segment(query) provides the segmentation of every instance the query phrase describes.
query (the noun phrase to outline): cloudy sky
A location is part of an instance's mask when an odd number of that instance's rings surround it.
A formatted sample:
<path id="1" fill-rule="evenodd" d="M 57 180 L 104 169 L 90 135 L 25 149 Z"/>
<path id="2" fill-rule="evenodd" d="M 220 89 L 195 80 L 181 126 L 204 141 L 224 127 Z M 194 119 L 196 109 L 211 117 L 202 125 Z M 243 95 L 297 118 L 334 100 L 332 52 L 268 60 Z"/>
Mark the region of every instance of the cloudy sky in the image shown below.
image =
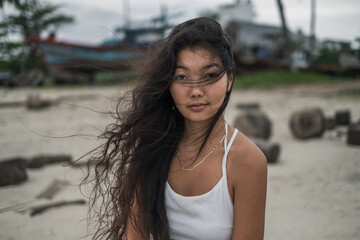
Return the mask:
<path id="1" fill-rule="evenodd" d="M 111 38 L 114 28 L 123 24 L 123 0 L 48 0 L 49 2 L 63 4 L 62 12 L 75 16 L 76 21 L 75 24 L 60 28 L 57 35 L 59 39 L 92 44 L 97 44 L 107 38 Z M 355 37 L 360 37 L 360 0 L 317 0 L 316 13 L 317 13 L 316 24 L 316 34 L 318 38 L 323 39 L 328 38 L 340 40 L 354 41 Z M 235 0 L 152 0 L 146 1 L 142 0 L 127 0 L 130 4 L 130 15 L 132 20 L 146 20 L 160 14 L 160 4 L 166 4 L 170 14 L 178 12 L 182 12 L 182 16 L 174 21 L 176 23 L 196 16 L 200 11 L 208 9 L 213 9 L 222 4 L 235 2 Z M 309 34 L 310 24 L 310 12 L 311 0 L 282 0 L 285 10 L 285 14 L 290 30 L 295 31 L 300 28 L 305 34 Z M 280 25 L 280 18 L 276 3 L 276 0 L 252 0 L 256 13 L 256 22 L 269 24 Z"/>

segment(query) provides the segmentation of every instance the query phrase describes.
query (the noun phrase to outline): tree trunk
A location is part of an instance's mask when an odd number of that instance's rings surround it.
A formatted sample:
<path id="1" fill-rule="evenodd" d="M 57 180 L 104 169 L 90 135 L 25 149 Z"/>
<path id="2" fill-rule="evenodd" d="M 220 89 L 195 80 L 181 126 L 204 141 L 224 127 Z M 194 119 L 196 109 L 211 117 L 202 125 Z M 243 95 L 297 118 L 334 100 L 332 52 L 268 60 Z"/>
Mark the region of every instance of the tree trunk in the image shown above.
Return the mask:
<path id="1" fill-rule="evenodd" d="M 282 25 L 282 32 L 284 40 L 284 45 L 283 52 L 286 59 L 290 67 L 291 63 L 291 45 L 290 40 L 288 34 L 288 30 L 287 26 L 284 12 L 283 7 L 281 0 L 277 0 L 277 3 L 281 19 Z"/>

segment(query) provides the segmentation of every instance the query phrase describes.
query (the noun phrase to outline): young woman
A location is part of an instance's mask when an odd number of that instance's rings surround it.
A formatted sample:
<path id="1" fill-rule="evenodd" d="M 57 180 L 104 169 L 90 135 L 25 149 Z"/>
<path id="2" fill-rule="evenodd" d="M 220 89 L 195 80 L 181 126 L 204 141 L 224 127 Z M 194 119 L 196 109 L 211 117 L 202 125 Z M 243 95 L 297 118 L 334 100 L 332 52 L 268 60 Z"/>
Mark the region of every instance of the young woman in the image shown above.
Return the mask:
<path id="1" fill-rule="evenodd" d="M 106 140 L 100 152 L 95 158 L 99 161 L 95 168 L 95 186 L 92 197 L 92 207 L 98 207 L 97 215 L 99 219 L 97 231 L 94 238 L 119 239 L 255 239 L 263 239 L 264 227 L 267 174 L 266 159 L 260 150 L 242 134 L 225 122 L 223 115 L 225 108 L 228 103 L 234 79 L 234 64 L 230 40 L 216 21 L 206 18 L 196 18 L 183 23 L 174 28 L 165 40 L 157 45 L 158 49 L 154 57 L 144 69 L 139 86 L 119 101 L 115 124 L 109 126 L 102 136 Z"/>

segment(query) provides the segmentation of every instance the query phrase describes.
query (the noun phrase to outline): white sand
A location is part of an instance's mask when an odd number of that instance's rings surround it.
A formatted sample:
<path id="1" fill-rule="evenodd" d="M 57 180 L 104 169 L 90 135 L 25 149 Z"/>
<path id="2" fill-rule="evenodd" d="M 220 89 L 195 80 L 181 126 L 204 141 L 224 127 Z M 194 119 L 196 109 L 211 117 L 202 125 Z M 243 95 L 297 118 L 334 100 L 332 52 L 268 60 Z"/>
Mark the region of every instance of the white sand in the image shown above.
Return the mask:
<path id="1" fill-rule="evenodd" d="M 294 139 L 288 127 L 288 123 L 291 112 L 304 107 L 315 106 L 321 107 L 327 116 L 333 116 L 336 110 L 347 109 L 351 110 L 353 120 L 360 120 L 360 95 L 336 95 L 335 93 L 344 89 L 360 91 L 360 81 L 347 83 L 289 87 L 270 90 L 256 90 L 234 91 L 226 113 L 226 120 L 231 123 L 237 113 L 236 104 L 240 102 L 259 102 L 263 111 L 269 116 L 273 123 L 273 134 L 270 142 L 281 143 L 281 155 L 278 163 L 269 166 L 267 207 L 265 239 L 269 240 L 310 239 L 324 240 L 339 239 L 355 240 L 360 239 L 360 146 L 350 146 L 346 144 L 345 136 L 337 137 L 335 131 L 329 131 L 321 138 L 302 141 Z M 44 98 L 73 97 L 83 96 L 89 98 L 68 98 L 58 105 L 39 111 L 29 111 L 25 107 L 7 108 L 0 108 L 0 159 L 17 156 L 31 157 L 41 153 L 53 154 L 66 153 L 78 158 L 98 144 L 95 137 L 112 120 L 105 114 L 95 112 L 113 110 L 113 99 L 120 91 L 115 88 L 96 88 L 78 89 L 71 89 L 54 90 L 8 90 L 0 89 L 0 103 L 24 100 L 28 93 L 36 91 Z M 86 235 L 86 223 L 87 205 L 75 205 L 55 208 L 33 217 L 29 217 L 29 211 L 22 213 L 11 211 L 0 213 L 0 239 L 56 239 L 78 239 Z M 0 187 L 0 209 L 31 200 L 24 208 L 64 200 L 87 199 L 81 195 L 77 185 L 84 174 L 80 169 L 58 165 L 52 165 L 39 169 L 28 169 L 28 181 L 16 186 Z M 66 180 L 71 184 L 50 200 L 34 198 L 55 179 Z M 94 137 L 52 138 L 68 136 L 74 134 L 90 135 Z"/>

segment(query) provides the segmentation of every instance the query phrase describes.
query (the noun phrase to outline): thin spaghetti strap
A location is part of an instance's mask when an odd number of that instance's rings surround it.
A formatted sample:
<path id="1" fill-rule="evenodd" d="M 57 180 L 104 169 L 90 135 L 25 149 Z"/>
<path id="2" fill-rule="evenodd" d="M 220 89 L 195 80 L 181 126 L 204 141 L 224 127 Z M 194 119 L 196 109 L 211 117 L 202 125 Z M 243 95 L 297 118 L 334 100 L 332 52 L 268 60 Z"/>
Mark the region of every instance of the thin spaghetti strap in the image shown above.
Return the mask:
<path id="1" fill-rule="evenodd" d="M 228 130 L 228 124 L 225 120 L 225 132 L 224 147 L 224 154 L 222 162 L 222 175 L 225 175 L 226 173 L 226 154 L 227 156 L 226 152 L 227 146 Z"/>
<path id="2" fill-rule="evenodd" d="M 223 159 L 222 164 L 222 173 L 225 177 L 226 175 L 226 167 L 227 157 L 231 147 L 233 143 L 238 132 L 238 129 L 235 129 L 228 144 L 224 145 L 224 150 L 225 150 Z M 227 139 L 228 128 L 226 124 L 226 135 L 225 139 Z"/>
<path id="3" fill-rule="evenodd" d="M 224 145 L 224 149 L 226 149 L 227 143 L 228 129 L 228 124 L 225 120 L 225 134 Z"/>
<path id="4" fill-rule="evenodd" d="M 227 149 L 226 150 L 228 155 L 228 151 L 229 152 L 232 145 L 238 132 L 238 129 L 235 129 L 229 142 L 227 146 Z"/>

